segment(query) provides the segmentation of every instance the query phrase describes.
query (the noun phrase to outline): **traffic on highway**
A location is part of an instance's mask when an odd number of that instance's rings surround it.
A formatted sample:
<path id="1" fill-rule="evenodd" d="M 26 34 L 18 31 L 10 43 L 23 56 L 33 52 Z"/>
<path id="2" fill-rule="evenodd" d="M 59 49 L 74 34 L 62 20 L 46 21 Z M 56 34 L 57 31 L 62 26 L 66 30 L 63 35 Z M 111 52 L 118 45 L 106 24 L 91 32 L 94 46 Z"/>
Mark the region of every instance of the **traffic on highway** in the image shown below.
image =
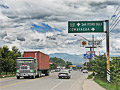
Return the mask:
<path id="1" fill-rule="evenodd" d="M 60 72 L 55 72 L 55 71 L 51 73 L 50 72 L 50 76 L 45 76 L 45 74 L 43 74 L 42 73 L 41 78 L 29 79 L 31 78 L 25 78 L 21 77 L 20 79 L 16 79 L 16 77 L 9 78 L 3 79 L 1 79 L 0 86 L 0 90 L 21 90 L 19 89 L 24 90 L 82 90 L 83 86 L 82 88 L 84 80 L 85 79 L 87 78 L 88 74 L 84 74 L 80 71 L 79 70 L 75 71 L 73 71 L 75 70 L 71 71 L 71 77 L 70 79 L 66 78 L 61 78 L 60 80 L 58 76 Z"/>

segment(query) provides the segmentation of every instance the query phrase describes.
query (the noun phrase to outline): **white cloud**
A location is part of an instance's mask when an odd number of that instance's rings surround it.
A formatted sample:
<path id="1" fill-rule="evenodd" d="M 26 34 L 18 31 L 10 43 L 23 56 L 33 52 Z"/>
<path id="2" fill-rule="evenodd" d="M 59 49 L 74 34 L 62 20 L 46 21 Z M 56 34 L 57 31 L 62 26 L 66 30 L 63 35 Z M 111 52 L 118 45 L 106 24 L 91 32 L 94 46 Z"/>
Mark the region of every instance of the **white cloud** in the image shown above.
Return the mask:
<path id="1" fill-rule="evenodd" d="M 23 51 L 26 50 L 38 50 L 43 51 L 43 52 L 48 54 L 53 53 L 63 53 L 78 54 L 82 54 L 86 52 L 86 50 L 90 50 L 89 49 L 81 48 L 80 46 L 80 42 L 79 42 L 82 37 L 76 37 L 75 38 L 74 33 L 70 34 L 68 34 L 68 24 L 67 22 L 71 20 L 77 20 L 77 21 L 81 20 L 85 20 L 89 21 L 94 20 L 104 20 L 110 18 L 116 9 L 117 7 L 117 2 L 119 1 L 108 0 L 110 1 L 102 0 L 52 0 L 41 0 L 37 1 L 29 0 L 7 0 L 3 1 L 3 0 L 0 3 L 7 5 L 10 9 L 6 9 L 0 8 L 0 26 L 1 24 L 0 31 L 0 35 L 4 35 L 5 30 L 7 34 L 8 35 L 0 39 L 3 42 L 0 42 L 0 45 L 4 45 L 6 44 L 11 47 L 15 45 Z M 36 30 L 31 30 L 31 24 L 35 24 L 41 26 L 41 23 L 45 23 L 45 24 L 50 26 L 50 27 L 62 30 L 62 32 L 56 31 L 48 32 L 44 33 L 35 31 Z M 111 40 L 112 43 L 110 44 L 112 49 L 116 46 L 116 48 L 120 48 L 119 38 L 120 38 L 117 34 L 120 33 L 119 26 L 120 24 L 119 24 L 112 35 Z M 96 39 L 103 38 L 98 36 L 101 34 L 88 33 L 82 33 L 77 34 L 80 35 L 88 39 L 91 39 L 94 34 Z M 106 43 L 104 39 L 103 44 L 103 48 L 95 49 L 98 54 L 100 52 L 98 51 L 105 52 L 106 52 Z M 111 51 L 111 54 L 119 52 L 117 51 L 119 50 L 115 51 L 114 49 L 114 52 Z M 19 39 L 24 39 L 23 41 Z"/>

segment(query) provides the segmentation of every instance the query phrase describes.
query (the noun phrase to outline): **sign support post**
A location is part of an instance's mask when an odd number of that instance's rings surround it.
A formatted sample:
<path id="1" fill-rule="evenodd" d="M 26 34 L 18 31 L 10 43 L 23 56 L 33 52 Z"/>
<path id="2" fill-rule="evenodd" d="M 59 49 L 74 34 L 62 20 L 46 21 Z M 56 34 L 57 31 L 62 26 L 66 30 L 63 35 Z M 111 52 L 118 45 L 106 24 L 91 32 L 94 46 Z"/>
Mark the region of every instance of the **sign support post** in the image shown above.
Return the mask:
<path id="1" fill-rule="evenodd" d="M 105 20 L 106 24 L 106 32 L 107 30 L 106 35 L 106 41 L 107 49 L 106 47 L 107 51 L 107 80 L 110 84 L 110 66 L 109 53 L 109 20 Z"/>
<path id="2" fill-rule="evenodd" d="M 94 35 L 92 35 L 92 40 L 93 52 L 94 52 Z M 95 54 L 96 53 L 94 53 L 94 54 Z"/>

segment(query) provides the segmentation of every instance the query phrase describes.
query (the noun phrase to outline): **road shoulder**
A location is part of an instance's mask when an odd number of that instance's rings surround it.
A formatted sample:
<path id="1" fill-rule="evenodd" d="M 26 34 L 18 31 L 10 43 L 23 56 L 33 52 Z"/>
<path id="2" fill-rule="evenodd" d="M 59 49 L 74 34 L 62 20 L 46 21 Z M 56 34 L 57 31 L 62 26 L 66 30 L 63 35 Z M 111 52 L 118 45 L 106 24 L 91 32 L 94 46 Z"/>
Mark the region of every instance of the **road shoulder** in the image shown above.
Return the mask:
<path id="1" fill-rule="evenodd" d="M 92 79 L 85 79 L 83 83 L 83 90 L 107 90 L 105 89 L 99 85 Z"/>

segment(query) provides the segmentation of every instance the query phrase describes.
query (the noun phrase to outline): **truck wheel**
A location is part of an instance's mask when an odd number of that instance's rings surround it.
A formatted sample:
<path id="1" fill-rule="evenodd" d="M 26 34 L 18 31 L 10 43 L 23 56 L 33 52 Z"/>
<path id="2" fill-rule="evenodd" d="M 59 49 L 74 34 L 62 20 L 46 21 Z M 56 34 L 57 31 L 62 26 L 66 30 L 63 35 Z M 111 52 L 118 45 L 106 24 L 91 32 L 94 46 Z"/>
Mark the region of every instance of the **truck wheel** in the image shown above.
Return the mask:
<path id="1" fill-rule="evenodd" d="M 60 80 L 62 77 L 59 77 Z"/>
<path id="2" fill-rule="evenodd" d="M 17 79 L 20 79 L 20 76 L 17 76 Z"/>
<path id="3" fill-rule="evenodd" d="M 67 79 L 70 79 L 70 76 L 68 76 Z"/>
<path id="4" fill-rule="evenodd" d="M 49 72 L 48 70 L 45 74 L 45 76 L 49 76 Z"/>
<path id="5" fill-rule="evenodd" d="M 33 75 L 32 78 L 35 79 L 35 75 Z"/>
<path id="6" fill-rule="evenodd" d="M 41 76 L 41 72 L 39 72 L 38 77 L 39 79 Z"/>
<path id="7" fill-rule="evenodd" d="M 45 76 L 49 76 L 49 73 L 46 73 Z"/>

